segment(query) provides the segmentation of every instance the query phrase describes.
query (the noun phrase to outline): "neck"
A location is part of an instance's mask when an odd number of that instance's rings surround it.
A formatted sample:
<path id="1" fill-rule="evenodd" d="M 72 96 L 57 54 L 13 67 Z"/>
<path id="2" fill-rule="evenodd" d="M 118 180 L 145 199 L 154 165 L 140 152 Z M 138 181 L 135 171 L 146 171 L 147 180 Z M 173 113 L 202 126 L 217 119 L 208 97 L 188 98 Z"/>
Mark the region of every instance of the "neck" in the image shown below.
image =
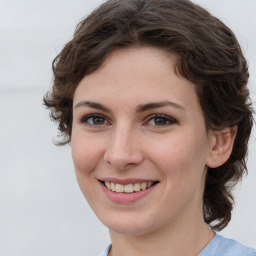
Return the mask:
<path id="1" fill-rule="evenodd" d="M 202 218 L 199 220 L 189 218 L 189 222 L 185 223 L 183 220 L 181 229 L 180 223 L 176 221 L 173 225 L 164 227 L 156 231 L 149 233 L 145 234 L 133 235 L 121 234 L 116 232 L 112 230 L 110 232 L 112 243 L 112 248 L 109 256 L 119 256 L 117 255 L 128 256 L 130 255 L 137 256 L 145 255 L 150 256 L 156 255 L 163 256 L 181 256 L 179 255 L 188 256 L 195 256 L 199 254 L 215 235 L 215 233 L 207 227 Z"/>

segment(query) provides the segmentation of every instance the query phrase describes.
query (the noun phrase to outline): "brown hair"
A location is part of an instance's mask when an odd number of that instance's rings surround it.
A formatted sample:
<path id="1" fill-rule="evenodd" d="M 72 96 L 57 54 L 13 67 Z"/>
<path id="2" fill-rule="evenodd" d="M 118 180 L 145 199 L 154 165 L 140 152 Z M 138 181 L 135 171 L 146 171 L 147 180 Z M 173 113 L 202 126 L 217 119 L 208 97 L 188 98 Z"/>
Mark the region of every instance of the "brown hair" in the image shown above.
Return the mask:
<path id="1" fill-rule="evenodd" d="M 213 169 L 209 168 L 206 179 L 204 198 L 204 221 L 216 230 L 221 230 L 229 223 L 234 202 L 231 190 L 247 170 L 246 166 L 247 146 L 253 122 L 252 111 L 247 84 L 249 75 L 247 64 L 237 40 L 231 30 L 218 19 L 201 7 L 187 0 L 109 0 L 98 8 L 78 25 L 73 38 L 53 61 L 54 81 L 52 91 L 48 92 L 44 98 L 44 103 L 51 111 L 52 120 L 58 122 L 60 132 L 63 136 L 63 140 L 57 144 L 62 145 L 70 142 L 72 123 L 72 106 L 73 96 L 77 86 L 84 76 L 96 70 L 110 52 L 117 48 L 148 45 L 161 48 L 178 56 L 176 67 L 178 73 L 196 85 L 198 97 L 203 110 L 207 129 L 220 130 L 226 127 L 238 126 L 238 130 L 231 156 L 226 163 L 219 167 Z"/>

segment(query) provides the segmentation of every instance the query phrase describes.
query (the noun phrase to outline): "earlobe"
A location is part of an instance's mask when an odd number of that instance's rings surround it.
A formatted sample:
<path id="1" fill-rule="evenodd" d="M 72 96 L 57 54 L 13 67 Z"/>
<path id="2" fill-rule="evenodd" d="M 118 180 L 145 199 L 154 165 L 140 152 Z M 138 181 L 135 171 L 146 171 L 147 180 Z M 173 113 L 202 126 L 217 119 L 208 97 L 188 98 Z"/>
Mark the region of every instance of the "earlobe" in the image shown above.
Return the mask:
<path id="1" fill-rule="evenodd" d="M 224 164 L 229 158 L 232 152 L 234 142 L 237 132 L 237 126 L 233 126 L 235 127 L 229 127 L 219 131 L 211 131 L 210 138 L 209 153 L 207 158 L 206 165 L 211 168 L 215 168 L 220 166 Z"/>

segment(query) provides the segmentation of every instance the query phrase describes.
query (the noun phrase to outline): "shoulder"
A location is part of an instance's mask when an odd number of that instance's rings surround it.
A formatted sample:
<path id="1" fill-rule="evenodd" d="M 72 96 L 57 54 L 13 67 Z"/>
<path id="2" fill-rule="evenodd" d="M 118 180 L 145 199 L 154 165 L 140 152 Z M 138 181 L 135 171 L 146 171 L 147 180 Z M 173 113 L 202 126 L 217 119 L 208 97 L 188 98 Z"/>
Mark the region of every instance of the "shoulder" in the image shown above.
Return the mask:
<path id="1" fill-rule="evenodd" d="M 217 241 L 218 239 L 218 247 L 216 251 L 216 256 L 256 256 L 256 250 L 250 247 L 248 247 L 232 239 L 225 238 L 219 235 L 218 235 L 215 237 Z"/>
<path id="2" fill-rule="evenodd" d="M 109 251 L 112 245 L 111 244 L 109 245 L 108 246 L 99 256 L 108 256 Z"/>
<path id="3" fill-rule="evenodd" d="M 198 256 L 256 256 L 256 249 L 251 248 L 244 245 L 232 239 L 226 238 L 222 236 L 218 235 L 216 235 L 213 239 L 208 245 Z M 98 256 L 108 256 L 108 253 L 112 245 L 111 244 Z"/>
<path id="4" fill-rule="evenodd" d="M 210 242 L 201 252 L 198 256 L 256 256 L 256 250 L 252 248 L 246 246 L 232 239 L 224 238 L 223 236 L 217 235 L 210 241 Z"/>

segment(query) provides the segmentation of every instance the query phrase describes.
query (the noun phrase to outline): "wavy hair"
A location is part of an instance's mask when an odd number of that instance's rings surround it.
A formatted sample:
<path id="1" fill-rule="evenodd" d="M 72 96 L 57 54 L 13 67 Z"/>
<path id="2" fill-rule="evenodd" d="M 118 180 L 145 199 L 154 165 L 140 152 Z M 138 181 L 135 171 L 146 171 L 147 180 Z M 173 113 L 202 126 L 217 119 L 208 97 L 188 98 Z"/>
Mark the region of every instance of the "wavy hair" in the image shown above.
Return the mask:
<path id="1" fill-rule="evenodd" d="M 246 162 L 248 142 L 253 122 L 252 110 L 247 83 L 249 77 L 247 64 L 237 39 L 230 29 L 217 18 L 213 16 L 205 9 L 187 0 L 108 0 L 77 25 L 72 41 L 68 42 L 53 62 L 53 70 L 54 78 L 52 90 L 47 93 L 44 98 L 44 103 L 50 110 L 51 119 L 58 123 L 58 128 L 64 138 L 57 144 L 62 145 L 70 143 L 72 126 L 72 112 L 73 96 L 77 86 L 84 76 L 96 70 L 102 63 L 108 54 L 115 49 L 147 45 L 163 49 L 178 56 L 176 69 L 179 74 L 195 84 L 199 101 L 203 111 L 207 129 L 218 130 L 237 125 L 238 129 L 232 153 L 227 162 L 218 168 L 208 169 L 203 200 L 203 209 L 205 222 L 214 230 L 221 230 L 229 223 L 234 201 L 231 190 L 247 171 Z"/>

